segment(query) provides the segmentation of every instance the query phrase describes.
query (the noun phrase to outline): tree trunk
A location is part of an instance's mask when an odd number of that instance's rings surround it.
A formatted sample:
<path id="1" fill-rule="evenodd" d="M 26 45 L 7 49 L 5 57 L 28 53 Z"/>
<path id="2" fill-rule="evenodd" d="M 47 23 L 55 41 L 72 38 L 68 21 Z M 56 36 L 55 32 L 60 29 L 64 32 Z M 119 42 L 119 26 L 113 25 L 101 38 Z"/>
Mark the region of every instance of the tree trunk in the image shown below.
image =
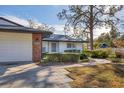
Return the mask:
<path id="1" fill-rule="evenodd" d="M 93 5 L 90 5 L 90 13 L 89 24 L 90 36 L 90 49 L 93 50 L 93 20 L 94 22 L 93 15 Z"/>

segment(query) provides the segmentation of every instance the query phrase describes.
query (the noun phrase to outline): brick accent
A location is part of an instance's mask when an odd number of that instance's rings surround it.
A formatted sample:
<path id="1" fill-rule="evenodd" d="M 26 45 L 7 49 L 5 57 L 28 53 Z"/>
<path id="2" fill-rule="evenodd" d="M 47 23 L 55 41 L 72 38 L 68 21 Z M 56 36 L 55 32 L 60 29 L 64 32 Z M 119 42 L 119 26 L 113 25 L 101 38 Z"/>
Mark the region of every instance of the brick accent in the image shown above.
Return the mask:
<path id="1" fill-rule="evenodd" d="M 41 55 L 42 51 L 41 53 L 42 49 L 42 35 L 40 34 L 32 34 L 32 38 L 33 44 L 32 42 L 33 46 L 33 61 L 35 62 L 39 62 L 41 59 Z"/>

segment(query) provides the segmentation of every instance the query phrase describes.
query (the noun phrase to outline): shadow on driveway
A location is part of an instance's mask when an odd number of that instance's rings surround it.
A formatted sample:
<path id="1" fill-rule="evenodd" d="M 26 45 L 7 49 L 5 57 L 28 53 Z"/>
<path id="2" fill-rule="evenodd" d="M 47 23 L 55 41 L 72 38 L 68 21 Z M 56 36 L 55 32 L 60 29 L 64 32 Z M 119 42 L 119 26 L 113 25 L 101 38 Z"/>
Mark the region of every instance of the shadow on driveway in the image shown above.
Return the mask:
<path id="1" fill-rule="evenodd" d="M 52 74 L 53 73 L 51 67 L 46 67 L 48 68 L 39 66 L 38 67 L 29 69 L 26 69 L 26 68 L 22 70 L 22 73 L 21 71 L 18 73 L 5 75 L 4 77 L 4 75 L 0 76 L 0 87 L 6 87 L 4 88 L 11 87 L 19 87 L 17 88 L 22 87 L 34 87 L 32 88 L 38 87 L 36 88 L 40 87 L 44 88 L 49 87 L 55 87 L 55 82 L 49 82 L 49 78 Z M 6 68 L 5 71 L 7 70 Z M 17 67 L 18 69 L 18 66 Z M 43 75 L 40 75 L 41 74 Z"/>

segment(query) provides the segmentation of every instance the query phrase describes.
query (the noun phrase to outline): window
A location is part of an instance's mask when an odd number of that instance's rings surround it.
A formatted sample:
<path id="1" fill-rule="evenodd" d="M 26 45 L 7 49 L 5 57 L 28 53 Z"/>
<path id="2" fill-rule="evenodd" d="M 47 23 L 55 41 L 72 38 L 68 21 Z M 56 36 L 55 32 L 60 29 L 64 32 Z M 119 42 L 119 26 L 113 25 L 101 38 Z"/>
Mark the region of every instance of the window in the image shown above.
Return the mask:
<path id="1" fill-rule="evenodd" d="M 46 51 L 46 47 L 43 47 L 42 50 L 43 53 L 47 52 Z"/>
<path id="2" fill-rule="evenodd" d="M 51 43 L 51 50 L 52 52 L 56 52 L 57 51 L 56 48 L 57 48 L 56 43 Z"/>
<path id="3" fill-rule="evenodd" d="M 71 48 L 71 43 L 67 43 L 67 48 Z"/>
<path id="4" fill-rule="evenodd" d="M 76 47 L 74 43 L 67 43 L 67 48 L 76 48 Z"/>

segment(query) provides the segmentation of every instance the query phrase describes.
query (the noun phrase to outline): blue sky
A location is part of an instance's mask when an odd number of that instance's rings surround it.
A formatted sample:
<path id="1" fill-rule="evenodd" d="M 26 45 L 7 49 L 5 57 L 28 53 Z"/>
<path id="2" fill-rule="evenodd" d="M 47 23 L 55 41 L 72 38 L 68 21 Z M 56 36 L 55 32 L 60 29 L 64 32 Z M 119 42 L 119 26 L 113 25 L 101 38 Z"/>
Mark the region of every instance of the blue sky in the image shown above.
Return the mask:
<path id="1" fill-rule="evenodd" d="M 57 30 L 53 33 L 60 34 L 64 34 L 64 33 L 63 29 L 64 25 L 65 22 L 61 20 L 61 22 L 57 17 L 57 13 L 61 11 L 63 11 L 61 10 L 67 8 L 67 6 L 57 5 L 31 5 L 24 6 L 23 4 L 22 6 L 16 5 L 17 6 L 11 5 L 5 5 L 7 6 L 3 5 L 4 6 L 0 5 L 0 16 L 4 16 L 9 18 L 9 19 L 13 20 L 18 23 L 25 25 L 28 23 L 26 23 L 27 21 L 25 20 L 30 19 L 32 19 L 38 21 L 40 23 L 44 23 L 52 26 Z M 94 31 L 94 35 L 97 36 L 104 32 L 108 32 L 111 30 L 103 28 L 101 29 L 95 29 Z M 119 13 L 120 18 L 124 18 L 123 13 L 124 15 L 124 11 L 123 11 Z M 124 32 L 122 28 L 120 31 L 123 32 Z"/>
<path id="2" fill-rule="evenodd" d="M 29 5 L 27 6 L 22 5 L 24 6 L 15 6 L 11 5 L 9 6 L 0 6 L 0 15 L 7 15 L 14 16 L 25 19 L 31 19 L 29 18 L 37 20 L 40 22 L 48 24 L 63 24 L 63 21 L 58 20 L 57 15 L 57 13 L 61 11 L 62 9 L 68 7 L 66 6 L 61 6 L 63 5 L 59 6 L 55 6 L 51 5 L 45 6 L 46 5 L 36 6 L 38 5 L 30 6 Z"/>

